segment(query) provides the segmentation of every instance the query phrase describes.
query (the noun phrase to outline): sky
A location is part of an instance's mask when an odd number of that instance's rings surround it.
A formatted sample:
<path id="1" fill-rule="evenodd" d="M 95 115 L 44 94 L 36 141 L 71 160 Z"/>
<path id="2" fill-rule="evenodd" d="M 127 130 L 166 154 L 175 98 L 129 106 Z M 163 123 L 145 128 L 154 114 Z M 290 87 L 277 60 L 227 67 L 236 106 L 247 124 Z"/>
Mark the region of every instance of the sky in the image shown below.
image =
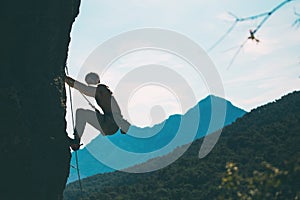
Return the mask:
<path id="1" fill-rule="evenodd" d="M 228 65 L 239 47 L 249 35 L 249 29 L 254 29 L 259 23 L 261 19 L 238 23 L 231 33 L 217 46 L 212 50 L 208 51 L 213 44 L 223 35 L 235 20 L 228 12 L 234 13 L 237 17 L 246 17 L 270 11 L 283 1 L 279 0 L 267 1 L 255 0 L 249 1 L 227 0 L 220 1 L 214 0 L 124 0 L 86 0 L 81 2 L 80 13 L 73 25 L 67 63 L 69 67 L 70 75 L 83 81 L 84 63 L 96 48 L 108 40 L 128 31 L 145 28 L 156 28 L 169 30 L 182 34 L 202 47 L 214 64 L 222 82 L 224 90 L 223 97 L 244 110 L 249 111 L 261 105 L 271 102 L 292 91 L 300 89 L 300 30 L 292 26 L 297 17 L 293 10 L 300 12 L 300 1 L 296 0 L 285 5 L 271 16 L 255 35 L 261 41 L 258 43 L 248 40 L 237 56 L 232 65 Z M 197 101 L 202 99 L 210 93 L 203 78 L 194 76 L 193 72 L 185 69 L 190 69 L 189 65 L 177 56 L 169 53 L 157 50 L 142 50 L 121 57 L 110 64 L 110 73 L 100 79 L 114 90 L 121 75 L 137 67 L 154 64 L 158 65 L 171 66 L 187 80 L 194 92 Z M 127 106 L 128 115 L 133 123 L 139 126 L 150 126 L 166 118 L 171 114 L 186 112 L 179 107 L 178 99 L 168 88 L 153 84 L 142 86 L 131 93 L 131 98 Z M 85 100 L 74 91 L 75 109 L 81 107 L 89 108 Z M 70 110 L 67 114 L 68 129 L 71 133 Z M 90 136 L 86 142 L 95 136 Z"/>

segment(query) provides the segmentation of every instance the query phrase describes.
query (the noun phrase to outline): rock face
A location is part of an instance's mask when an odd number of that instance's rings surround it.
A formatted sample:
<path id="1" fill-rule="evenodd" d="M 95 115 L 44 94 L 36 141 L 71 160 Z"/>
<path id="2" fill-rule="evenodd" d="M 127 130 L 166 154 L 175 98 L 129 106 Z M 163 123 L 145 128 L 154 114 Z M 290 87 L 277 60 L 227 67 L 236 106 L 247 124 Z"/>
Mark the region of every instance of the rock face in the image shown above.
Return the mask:
<path id="1" fill-rule="evenodd" d="M 1 47 L 0 62 L 1 68 L 0 77 L 0 107 L 1 113 L 0 120 L 1 128 L 0 133 L 1 185 L 0 189 L 1 199 L 27 199 L 54 200 L 61 199 L 69 171 L 70 151 L 66 140 L 65 105 L 64 67 L 66 61 L 72 24 L 79 11 L 80 0 L 13 0 L 1 2 L 0 12 L 1 36 Z"/>

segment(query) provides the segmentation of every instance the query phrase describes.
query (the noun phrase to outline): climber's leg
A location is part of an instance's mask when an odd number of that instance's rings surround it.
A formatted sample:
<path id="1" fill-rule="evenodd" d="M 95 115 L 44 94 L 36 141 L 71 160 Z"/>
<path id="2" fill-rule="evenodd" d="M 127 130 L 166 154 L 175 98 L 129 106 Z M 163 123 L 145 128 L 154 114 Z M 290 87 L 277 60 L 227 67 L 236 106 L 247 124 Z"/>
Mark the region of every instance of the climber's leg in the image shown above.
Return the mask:
<path id="1" fill-rule="evenodd" d="M 79 138 L 81 138 L 83 134 L 86 124 L 87 123 L 91 125 L 98 130 L 101 131 L 101 127 L 100 125 L 101 121 L 97 120 L 100 118 L 98 116 L 97 118 L 97 113 L 95 111 L 83 109 L 77 109 L 76 112 L 76 122 L 75 129 Z"/>

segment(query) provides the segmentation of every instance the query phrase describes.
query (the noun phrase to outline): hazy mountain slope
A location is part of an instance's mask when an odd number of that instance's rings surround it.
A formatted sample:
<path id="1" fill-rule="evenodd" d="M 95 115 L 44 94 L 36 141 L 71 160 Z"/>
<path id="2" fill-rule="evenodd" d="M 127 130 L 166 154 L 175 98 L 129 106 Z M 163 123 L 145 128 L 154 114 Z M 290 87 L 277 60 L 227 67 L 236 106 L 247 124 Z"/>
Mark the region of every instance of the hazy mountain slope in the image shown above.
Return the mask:
<path id="1" fill-rule="evenodd" d="M 129 131 L 138 137 L 118 133 L 112 136 L 104 137 L 101 134 L 83 149 L 78 151 L 78 154 L 80 163 L 81 176 L 83 177 L 91 176 L 100 173 L 115 171 L 98 160 L 93 156 L 106 150 L 104 147 L 107 144 L 103 141 L 108 140 L 116 146 L 122 149 L 131 152 L 142 153 L 153 152 L 159 150 L 161 151 L 143 156 L 138 159 L 130 159 L 127 157 L 116 155 L 111 158 L 118 160 L 122 165 L 120 169 L 126 168 L 146 161 L 155 157 L 164 155 L 172 151 L 177 147 L 191 142 L 195 139 L 200 138 L 229 124 L 245 114 L 245 111 L 234 106 L 230 102 L 215 96 L 208 96 L 183 115 L 172 115 L 165 121 L 152 127 L 141 128 L 135 127 L 131 128 Z M 222 115 L 216 111 L 214 116 L 212 119 L 212 104 L 217 107 L 219 106 L 226 105 L 226 115 L 224 120 Z M 77 180 L 77 173 L 75 169 L 71 167 L 69 181 L 70 182 Z M 195 126 L 195 122 L 200 126 L 191 138 L 189 128 Z M 179 133 L 183 136 L 174 142 L 174 139 Z M 72 160 L 71 162 L 74 167 L 75 164 L 75 157 L 73 152 Z M 173 144 L 163 150 L 160 149 L 168 145 L 171 141 L 175 143 Z M 200 114 L 200 120 L 195 119 L 196 113 Z M 181 131 L 177 129 L 181 126 L 188 128 Z M 141 138 L 138 136 L 146 136 L 150 135 L 149 137 Z M 113 152 L 108 152 L 105 156 L 111 154 Z M 213 123 L 216 122 L 222 122 L 222 119 L 224 123 Z M 189 133 L 188 137 L 184 136 Z M 213 124 L 211 127 L 209 123 Z M 186 123 L 183 126 L 182 123 Z"/>

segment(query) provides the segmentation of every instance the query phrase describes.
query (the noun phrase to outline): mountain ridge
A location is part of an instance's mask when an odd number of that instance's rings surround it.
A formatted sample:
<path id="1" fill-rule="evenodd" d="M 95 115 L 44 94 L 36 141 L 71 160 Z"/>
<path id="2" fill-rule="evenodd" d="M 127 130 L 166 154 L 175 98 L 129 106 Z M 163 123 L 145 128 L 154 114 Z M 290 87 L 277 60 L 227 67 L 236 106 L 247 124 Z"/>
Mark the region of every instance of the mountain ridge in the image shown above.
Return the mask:
<path id="1" fill-rule="evenodd" d="M 159 150 L 174 140 L 174 139 L 178 134 L 178 126 L 184 119 L 187 127 L 188 125 L 194 122 L 193 118 L 195 112 L 199 112 L 202 117 L 199 121 L 200 126 L 194 136 L 186 139 L 182 133 L 183 137 L 173 144 L 173 146 L 161 150 L 162 153 L 153 154 L 139 158 L 133 158 L 130 166 L 129 164 L 120 166 L 119 169 L 127 168 L 136 164 L 144 162 L 149 159 L 167 154 L 179 146 L 190 143 L 194 140 L 221 128 L 225 125 L 227 125 L 246 113 L 245 111 L 232 105 L 232 103 L 222 98 L 212 95 L 208 95 L 207 97 L 200 101 L 183 115 L 176 114 L 172 115 L 165 121 L 152 127 L 140 128 L 136 127 L 130 128 L 134 133 L 132 136 L 129 134 L 125 136 L 119 133 L 108 137 L 99 136 L 94 139 L 83 149 L 78 151 L 78 155 L 80 162 L 81 173 L 83 178 L 89 176 L 94 175 L 98 173 L 102 173 L 114 171 L 115 170 L 105 164 L 100 162 L 101 158 L 95 158 L 94 152 L 98 153 L 102 147 L 107 144 L 102 141 L 106 140 L 129 152 L 146 153 Z M 211 119 L 211 102 L 214 101 L 214 105 L 217 106 L 226 103 L 228 111 L 226 114 L 223 126 L 219 125 L 209 132 L 209 127 L 211 120 L 220 121 L 222 116 L 217 116 L 217 118 Z M 70 172 L 69 183 L 77 179 L 77 174 L 75 169 L 71 168 Z M 74 155 L 72 158 L 73 167 L 75 164 Z M 111 152 L 108 152 L 107 155 L 115 155 Z M 116 159 L 122 160 L 117 155 Z M 141 134 L 144 138 L 138 138 Z M 126 160 L 122 162 L 131 162 Z"/>

